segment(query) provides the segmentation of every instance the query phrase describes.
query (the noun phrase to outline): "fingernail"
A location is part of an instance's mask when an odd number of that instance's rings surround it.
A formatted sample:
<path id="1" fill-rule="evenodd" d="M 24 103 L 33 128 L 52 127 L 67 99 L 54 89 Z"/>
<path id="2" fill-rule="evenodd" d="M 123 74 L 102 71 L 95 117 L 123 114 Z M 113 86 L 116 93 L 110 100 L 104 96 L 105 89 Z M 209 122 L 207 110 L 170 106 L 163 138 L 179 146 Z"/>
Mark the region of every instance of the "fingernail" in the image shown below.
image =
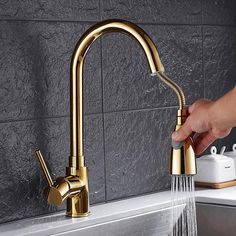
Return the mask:
<path id="1" fill-rule="evenodd" d="M 172 139 L 174 139 L 174 140 L 178 138 L 179 136 L 179 135 L 178 131 L 176 131 L 172 133 Z"/>
<path id="2" fill-rule="evenodd" d="M 181 142 L 177 142 L 172 140 L 172 145 L 173 149 L 179 149 L 184 145 L 184 141 Z"/>

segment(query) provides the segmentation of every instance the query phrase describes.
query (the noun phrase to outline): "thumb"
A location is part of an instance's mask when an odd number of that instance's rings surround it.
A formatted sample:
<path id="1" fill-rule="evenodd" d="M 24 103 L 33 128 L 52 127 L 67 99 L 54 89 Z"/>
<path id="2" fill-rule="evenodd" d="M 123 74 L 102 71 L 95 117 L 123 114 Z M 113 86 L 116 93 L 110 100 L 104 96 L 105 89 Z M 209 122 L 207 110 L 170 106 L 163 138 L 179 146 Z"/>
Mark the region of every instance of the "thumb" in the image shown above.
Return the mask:
<path id="1" fill-rule="evenodd" d="M 174 132 L 173 131 L 172 138 L 175 141 L 184 141 L 186 139 L 192 134 L 193 130 L 192 130 L 188 120 L 188 118 L 184 124 L 183 124 L 181 128 Z"/>

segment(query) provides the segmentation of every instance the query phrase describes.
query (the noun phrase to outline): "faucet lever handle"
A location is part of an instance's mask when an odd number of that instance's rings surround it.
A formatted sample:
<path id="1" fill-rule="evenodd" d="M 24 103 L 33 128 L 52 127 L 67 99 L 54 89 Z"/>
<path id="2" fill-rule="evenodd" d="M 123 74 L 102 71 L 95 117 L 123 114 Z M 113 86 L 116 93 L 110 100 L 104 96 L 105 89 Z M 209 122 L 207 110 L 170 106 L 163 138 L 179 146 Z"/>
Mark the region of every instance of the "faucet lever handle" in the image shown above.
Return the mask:
<path id="1" fill-rule="evenodd" d="M 50 188 L 53 184 L 53 181 L 50 174 L 46 164 L 44 160 L 44 158 L 40 150 L 36 150 L 35 152 L 36 156 L 38 159 L 42 169 L 47 180 L 49 186 Z"/>

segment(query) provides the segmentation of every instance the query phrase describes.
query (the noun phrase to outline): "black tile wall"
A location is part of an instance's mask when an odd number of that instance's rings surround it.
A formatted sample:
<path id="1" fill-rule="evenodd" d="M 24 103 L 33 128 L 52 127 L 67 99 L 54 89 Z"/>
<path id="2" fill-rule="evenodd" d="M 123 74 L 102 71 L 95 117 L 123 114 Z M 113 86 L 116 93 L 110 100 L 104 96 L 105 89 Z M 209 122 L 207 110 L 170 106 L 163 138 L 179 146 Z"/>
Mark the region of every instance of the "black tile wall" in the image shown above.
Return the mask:
<path id="1" fill-rule="evenodd" d="M 205 96 L 210 99 L 215 99 L 220 96 L 221 96 L 231 89 L 236 85 L 236 37 L 236 27 L 229 27 L 221 26 L 223 27 L 215 26 L 207 26 L 203 28 L 203 46 L 204 58 L 205 88 Z"/>
<path id="2" fill-rule="evenodd" d="M 105 143 L 106 169 L 106 182 L 107 200 L 110 200 L 155 191 L 166 190 L 169 186 L 170 181 L 168 173 L 169 169 L 169 161 L 171 142 L 170 135 L 166 135 L 174 129 L 175 117 L 175 109 L 151 109 L 153 110 L 131 111 L 105 114 L 105 125 L 104 129 L 105 133 Z"/>
<path id="3" fill-rule="evenodd" d="M 208 24 L 227 25 L 236 25 L 236 16 L 235 12 L 236 6 L 236 1 L 234 0 L 202 0 L 202 10 L 203 8 L 202 15 L 202 20 L 204 24 Z"/>
<path id="4" fill-rule="evenodd" d="M 89 0 L 91 1 L 83 0 L 75 0 L 77 1 L 69 0 L 57 0 L 59 1 L 47 0 L 49 1 L 41 0 L 22 1 L 14 0 L 4 0 L 6 1 L 1 1 L 0 6 L 0 18 L 5 19 L 19 19 L 30 20 L 34 19 L 55 20 L 73 20 L 86 21 L 99 20 L 99 1 L 95 0 Z"/>
<path id="5" fill-rule="evenodd" d="M 36 148 L 41 148 L 51 172 L 53 178 L 60 176 L 64 176 L 65 168 L 68 164 L 69 148 L 69 117 L 57 118 L 43 119 L 28 121 L 23 121 L 4 123 L 0 123 L 0 153 L 1 161 L 0 184 L 0 191 L 1 221 L 8 221 L 55 211 L 59 209 L 64 209 L 65 205 L 59 208 L 53 207 L 48 205 L 43 194 L 43 190 L 47 185 L 43 174 L 34 153 Z M 86 163 L 89 169 L 90 181 L 90 189 L 91 193 L 90 198 L 91 203 L 104 202 L 105 198 L 104 153 L 103 141 L 102 114 L 85 116 L 85 149 Z"/>
<path id="6" fill-rule="evenodd" d="M 169 88 L 165 88 L 159 80 L 150 76 L 150 70 L 143 52 L 134 40 L 126 37 L 126 35 L 116 34 L 103 36 L 102 44 L 103 66 L 102 70 L 103 74 L 104 94 L 104 110 L 107 111 L 137 109 L 151 107 L 157 107 L 176 106 L 178 102 L 174 93 Z M 176 82 L 181 86 L 186 93 L 186 98 L 187 102 L 191 103 L 200 97 L 204 96 L 202 69 L 202 51 L 201 28 L 197 26 L 167 26 L 141 25 L 152 38 L 159 49 L 160 56 L 166 69 L 166 73 Z"/>
<path id="7" fill-rule="evenodd" d="M 189 0 L 183 0 L 179 1 L 175 0 L 145 0 L 141 1 L 123 0 L 101 0 L 101 15 L 102 19 L 111 18 L 120 18 L 132 21 L 143 23 L 169 23 L 190 24 L 194 24 L 201 23 L 201 1 Z"/>
<path id="8" fill-rule="evenodd" d="M 1 89 L 0 98 L 0 120 L 25 119 L 40 117 L 47 117 L 69 115 L 69 109 L 70 59 L 76 43 L 82 34 L 89 26 L 88 24 L 72 23 L 50 22 L 35 22 L 9 21 L 11 22 L 2 21 L 0 24 L 0 78 L 1 76 L 0 85 Z M 98 40 L 92 47 L 85 64 L 85 80 L 84 84 L 85 96 L 85 113 L 98 113 L 102 111 L 101 78 L 101 60 L 100 43 Z"/>
<path id="9" fill-rule="evenodd" d="M 131 20 L 147 31 L 155 42 L 168 75 L 181 86 L 186 94 L 188 105 L 201 97 L 215 99 L 225 93 L 235 85 L 236 44 L 235 5 L 234 1 L 177 0 L 171 1 L 158 0 L 134 1 L 129 0 L 57 1 L 27 1 L 7 0 L 0 3 L 0 191 L 0 223 L 57 211 L 65 208 L 65 204 L 59 208 L 49 206 L 43 196 L 43 188 L 47 185 L 33 152 L 37 148 L 41 148 L 54 178 L 63 174 L 68 161 L 69 149 L 69 99 L 70 59 L 76 43 L 84 31 L 100 19 L 117 18 Z M 169 189 L 168 161 L 170 148 L 170 136 L 174 123 L 177 101 L 174 93 L 155 78 L 152 78 L 142 50 L 132 39 L 118 33 L 104 36 L 101 40 L 97 40 L 91 48 L 85 61 L 84 76 L 85 136 L 85 155 L 90 177 L 90 198 L 92 204 L 158 191 Z M 228 148 L 236 141 L 236 133 L 234 129 L 229 137 L 215 142 L 218 147 L 227 144 Z"/>

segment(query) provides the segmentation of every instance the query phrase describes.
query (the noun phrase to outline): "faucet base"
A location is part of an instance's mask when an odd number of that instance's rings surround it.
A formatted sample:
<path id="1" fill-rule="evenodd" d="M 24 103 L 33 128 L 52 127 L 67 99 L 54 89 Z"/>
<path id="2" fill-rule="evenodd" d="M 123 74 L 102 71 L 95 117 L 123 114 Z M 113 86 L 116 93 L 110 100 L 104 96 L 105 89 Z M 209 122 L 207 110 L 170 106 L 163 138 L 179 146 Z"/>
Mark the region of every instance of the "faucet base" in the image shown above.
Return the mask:
<path id="1" fill-rule="evenodd" d="M 90 210 L 89 212 L 76 214 L 73 214 L 66 212 L 66 216 L 72 218 L 80 218 L 87 217 L 91 214 Z"/>
<path id="2" fill-rule="evenodd" d="M 67 210 L 66 215 L 69 217 L 85 217 L 89 215 L 90 214 L 89 210 L 87 206 L 88 206 L 87 202 L 88 200 L 86 196 L 87 195 L 84 191 L 86 190 L 82 190 L 80 194 L 77 196 L 70 198 L 67 199 Z M 86 204 L 85 202 L 86 200 Z"/>
<path id="3" fill-rule="evenodd" d="M 87 168 L 85 167 L 80 167 L 77 174 L 84 185 L 81 189 L 80 192 L 75 195 L 72 196 L 67 198 L 67 216 L 72 217 L 85 217 L 89 215 L 89 201 L 88 182 L 88 177 Z"/>

